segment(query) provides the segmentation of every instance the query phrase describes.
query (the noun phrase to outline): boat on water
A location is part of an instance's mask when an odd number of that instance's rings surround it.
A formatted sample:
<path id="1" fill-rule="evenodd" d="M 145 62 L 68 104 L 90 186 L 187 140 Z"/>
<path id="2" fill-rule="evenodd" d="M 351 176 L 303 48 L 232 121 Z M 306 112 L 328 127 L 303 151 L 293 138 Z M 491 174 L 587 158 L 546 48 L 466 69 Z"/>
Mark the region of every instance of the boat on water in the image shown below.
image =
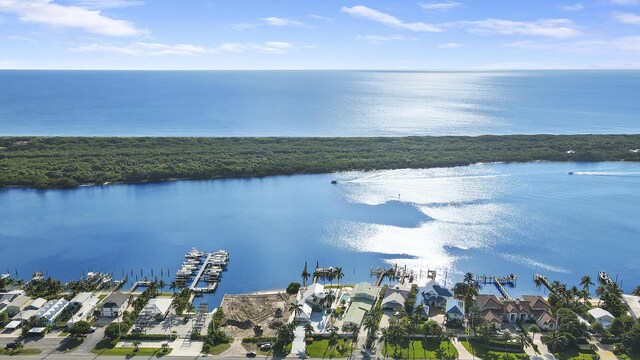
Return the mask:
<path id="1" fill-rule="evenodd" d="M 332 179 L 331 184 L 335 184 L 334 185 L 338 183 L 338 181 L 337 180 L 333 180 Z"/>
<path id="2" fill-rule="evenodd" d="M 571 171 L 568 172 L 569 175 L 573 175 L 575 173 Z"/>

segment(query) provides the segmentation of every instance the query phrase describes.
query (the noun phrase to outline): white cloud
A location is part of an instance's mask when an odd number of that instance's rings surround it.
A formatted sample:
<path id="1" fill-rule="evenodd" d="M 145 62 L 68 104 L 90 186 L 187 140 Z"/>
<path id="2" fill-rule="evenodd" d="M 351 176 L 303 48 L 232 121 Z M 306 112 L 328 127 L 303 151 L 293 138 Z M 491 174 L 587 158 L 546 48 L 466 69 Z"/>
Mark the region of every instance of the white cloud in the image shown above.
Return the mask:
<path id="1" fill-rule="evenodd" d="M 468 26 L 470 32 L 482 34 L 526 35 L 531 36 L 538 36 L 556 38 L 565 38 L 574 37 L 580 35 L 581 33 L 572 21 L 567 19 L 544 19 L 530 22 L 526 22 L 497 19 L 486 19 L 478 21 L 465 21 L 456 23 L 463 26 Z"/>
<path id="2" fill-rule="evenodd" d="M 26 42 L 37 43 L 37 40 L 36 40 L 32 38 L 21 36 L 14 35 L 12 36 L 8 36 L 7 38 L 11 40 L 26 41 Z"/>
<path id="3" fill-rule="evenodd" d="M 634 14 L 635 13 L 621 12 L 612 12 L 611 14 L 614 19 L 615 20 L 621 23 L 632 25 L 640 25 L 640 15 Z"/>
<path id="4" fill-rule="evenodd" d="M 451 42 L 450 43 L 446 43 L 440 44 L 439 43 L 438 48 L 458 48 L 462 46 L 462 44 Z"/>
<path id="5" fill-rule="evenodd" d="M 544 50 L 549 50 L 565 52 L 582 53 L 596 54 L 599 53 L 608 53 L 612 51 L 631 53 L 640 52 L 640 36 L 628 36 L 601 40 L 587 40 L 568 42 L 567 41 L 557 42 L 522 41 L 504 44 L 505 47 L 523 49 L 528 51 L 533 50 L 537 51 Z"/>
<path id="6" fill-rule="evenodd" d="M 462 6 L 462 4 L 458 2 L 439 2 L 435 3 L 420 3 L 420 7 L 425 10 L 432 11 L 445 11 L 456 8 Z"/>
<path id="7" fill-rule="evenodd" d="M 285 54 L 295 49 L 295 45 L 289 42 L 277 41 L 267 41 L 262 43 L 238 43 L 230 42 L 222 43 L 216 47 L 206 47 L 187 44 L 182 44 L 170 45 L 158 43 L 137 42 L 127 45 L 95 44 L 91 44 L 78 47 L 72 49 L 73 51 L 82 52 L 96 52 L 113 53 L 139 57 L 178 56 L 191 56 L 211 54 L 230 53 L 240 53 L 250 51 L 276 55 Z"/>
<path id="8" fill-rule="evenodd" d="M 334 19 L 318 15 L 312 14 L 313 15 L 308 15 L 308 17 L 316 19 L 325 21 L 331 23 L 335 22 L 334 21 Z"/>
<path id="9" fill-rule="evenodd" d="M 254 51 L 269 54 L 274 54 L 276 55 L 285 54 L 294 49 L 295 49 L 295 45 L 291 43 L 287 42 L 277 41 L 267 41 L 261 44 L 247 43 L 223 43 L 214 49 L 219 52 L 235 53 L 239 53 L 249 51 Z"/>
<path id="10" fill-rule="evenodd" d="M 442 30 L 438 27 L 434 25 L 421 22 L 405 22 L 393 16 L 365 6 L 359 5 L 358 6 L 348 7 L 342 7 L 341 12 L 346 13 L 352 16 L 365 18 L 369 20 L 381 23 L 390 26 L 416 32 L 441 32 Z"/>
<path id="11" fill-rule="evenodd" d="M 609 0 L 609 3 L 615 5 L 622 5 L 629 6 L 638 5 L 640 2 L 640 0 Z"/>
<path id="12" fill-rule="evenodd" d="M 114 19 L 104 15 L 98 10 L 90 10 L 76 6 L 65 6 L 54 3 L 50 0 L 0 0 L 0 12 L 7 13 L 16 14 L 21 21 L 26 22 L 50 26 L 56 28 L 67 28 L 80 29 L 92 33 L 113 36 L 132 36 L 145 33 L 127 21 Z"/>
<path id="13" fill-rule="evenodd" d="M 126 46 L 95 44 L 86 45 L 71 49 L 80 52 L 98 52 L 115 53 L 139 57 L 160 56 L 190 56 L 211 53 L 213 50 L 204 47 L 187 44 L 165 45 L 167 44 L 156 43 L 136 42 Z"/>
<path id="14" fill-rule="evenodd" d="M 381 35 L 358 35 L 357 38 L 358 40 L 362 40 L 370 42 L 371 44 L 378 45 L 384 44 L 390 42 L 397 41 L 416 40 L 416 38 L 408 37 L 401 35 L 379 36 Z"/>
<path id="15" fill-rule="evenodd" d="M 72 3 L 79 6 L 92 9 L 104 9 L 121 8 L 125 8 L 144 5 L 145 2 L 140 0 L 71 0 Z"/>
<path id="16" fill-rule="evenodd" d="M 258 24 L 250 23 L 238 23 L 232 25 L 232 28 L 236 30 L 242 30 L 251 29 L 255 28 L 259 26 Z"/>
<path id="17" fill-rule="evenodd" d="M 305 24 L 299 21 L 295 20 L 277 17 L 268 17 L 260 19 L 267 25 L 272 26 L 282 27 L 283 26 L 305 26 Z"/>
<path id="18" fill-rule="evenodd" d="M 585 8 L 584 4 L 580 3 L 575 3 L 577 4 L 567 5 L 559 5 L 559 8 L 563 10 L 576 12 L 579 11 L 583 10 Z"/>

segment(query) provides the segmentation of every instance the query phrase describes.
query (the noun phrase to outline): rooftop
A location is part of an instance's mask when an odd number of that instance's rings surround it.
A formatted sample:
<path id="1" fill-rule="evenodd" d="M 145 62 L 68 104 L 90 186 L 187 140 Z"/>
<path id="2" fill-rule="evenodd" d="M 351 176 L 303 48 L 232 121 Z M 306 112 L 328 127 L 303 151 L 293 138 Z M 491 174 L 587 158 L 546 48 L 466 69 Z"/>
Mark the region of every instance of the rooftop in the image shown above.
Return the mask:
<path id="1" fill-rule="evenodd" d="M 353 292 L 353 297 L 357 297 L 361 295 L 367 295 L 371 297 L 376 298 L 377 297 L 380 290 L 379 288 L 367 282 L 362 282 L 358 284 L 357 284 Z"/>

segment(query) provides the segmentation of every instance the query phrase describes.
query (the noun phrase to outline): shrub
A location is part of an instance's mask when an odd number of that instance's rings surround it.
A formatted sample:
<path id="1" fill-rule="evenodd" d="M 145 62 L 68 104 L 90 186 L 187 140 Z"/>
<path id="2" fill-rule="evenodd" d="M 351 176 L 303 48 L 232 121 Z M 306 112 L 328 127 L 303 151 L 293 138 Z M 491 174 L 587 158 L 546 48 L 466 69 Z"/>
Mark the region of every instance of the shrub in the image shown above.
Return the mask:
<path id="1" fill-rule="evenodd" d="M 294 295 L 297 294 L 301 286 L 301 284 L 297 282 L 291 282 L 286 289 L 286 293 L 290 295 Z"/>

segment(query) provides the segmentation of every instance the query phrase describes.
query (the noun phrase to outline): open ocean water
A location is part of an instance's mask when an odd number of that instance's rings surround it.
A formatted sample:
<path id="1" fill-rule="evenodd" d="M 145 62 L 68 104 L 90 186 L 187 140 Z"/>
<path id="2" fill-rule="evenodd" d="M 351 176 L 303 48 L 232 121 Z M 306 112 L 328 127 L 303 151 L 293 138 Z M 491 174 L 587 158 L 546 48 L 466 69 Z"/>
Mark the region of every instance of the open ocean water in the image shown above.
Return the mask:
<path id="1" fill-rule="evenodd" d="M 624 133 L 640 133 L 640 71 L 494 71 L 472 72 L 280 71 L 196 71 L 191 72 L 123 71 L 0 71 L 0 135 L 36 135 L 131 136 L 146 135 L 173 136 L 386 136 L 431 135 Z"/>

